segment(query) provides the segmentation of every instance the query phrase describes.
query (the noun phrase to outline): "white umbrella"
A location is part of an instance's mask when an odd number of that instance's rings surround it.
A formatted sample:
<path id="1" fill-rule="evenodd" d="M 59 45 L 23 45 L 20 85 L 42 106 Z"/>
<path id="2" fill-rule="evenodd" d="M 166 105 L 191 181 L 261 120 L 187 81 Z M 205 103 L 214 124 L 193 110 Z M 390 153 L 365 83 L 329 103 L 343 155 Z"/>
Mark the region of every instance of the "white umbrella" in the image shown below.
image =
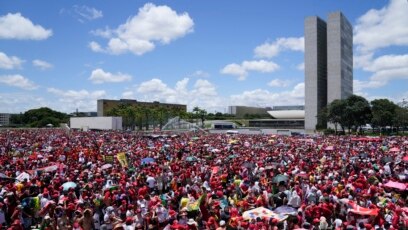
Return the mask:
<path id="1" fill-rule="evenodd" d="M 24 172 L 20 173 L 16 178 L 17 180 L 22 182 L 22 181 L 26 180 L 24 179 L 30 180 L 30 175 L 28 173 Z"/>
<path id="2" fill-rule="evenodd" d="M 103 170 L 108 169 L 112 167 L 112 164 L 108 164 L 110 163 L 106 164 L 105 164 L 101 166 L 102 171 Z"/>

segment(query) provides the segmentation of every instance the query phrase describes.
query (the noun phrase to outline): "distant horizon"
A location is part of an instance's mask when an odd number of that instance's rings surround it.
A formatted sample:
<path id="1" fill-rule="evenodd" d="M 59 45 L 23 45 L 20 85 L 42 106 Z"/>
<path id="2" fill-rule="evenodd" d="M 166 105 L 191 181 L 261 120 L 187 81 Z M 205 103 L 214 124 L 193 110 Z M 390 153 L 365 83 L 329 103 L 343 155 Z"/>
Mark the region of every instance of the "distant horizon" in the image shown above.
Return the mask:
<path id="1" fill-rule="evenodd" d="M 369 100 L 385 98 L 397 103 L 408 100 L 408 6 L 407 0 L 375 1 L 364 0 L 358 3 L 337 0 L 328 2 L 314 0 L 301 2 L 293 0 L 278 2 L 263 0 L 252 2 L 241 1 L 227 2 L 214 2 L 200 1 L 190 4 L 186 0 L 176 1 L 123 1 L 121 5 L 110 2 L 89 1 L 85 2 L 76 1 L 64 2 L 46 1 L 42 4 L 17 0 L 1 2 L 0 16 L 0 113 L 23 113 L 28 110 L 43 107 L 66 113 L 78 110 L 90 112 L 96 111 L 97 99 L 117 100 L 122 98 L 150 102 L 185 104 L 189 112 L 196 106 L 213 113 L 218 112 L 225 113 L 227 106 L 268 107 L 294 105 L 304 105 L 304 21 L 306 17 L 316 16 L 325 20 L 331 12 L 342 12 L 353 26 L 354 54 L 354 94 L 362 96 Z"/>

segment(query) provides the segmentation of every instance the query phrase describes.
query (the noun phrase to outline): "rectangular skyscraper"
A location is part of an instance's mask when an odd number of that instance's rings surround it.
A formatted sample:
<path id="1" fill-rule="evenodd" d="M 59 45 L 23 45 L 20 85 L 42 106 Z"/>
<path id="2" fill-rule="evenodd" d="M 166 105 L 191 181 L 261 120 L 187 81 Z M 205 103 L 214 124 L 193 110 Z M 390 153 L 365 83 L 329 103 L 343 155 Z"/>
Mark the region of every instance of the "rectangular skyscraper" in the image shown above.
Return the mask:
<path id="1" fill-rule="evenodd" d="M 328 91 L 327 100 L 328 105 L 335 99 L 345 99 L 353 94 L 353 33 L 351 25 L 341 12 L 330 13 L 328 18 L 327 37 L 327 51 L 328 53 L 327 68 L 328 73 L 327 84 Z"/>
<path id="2" fill-rule="evenodd" d="M 330 13 L 327 24 L 321 19 L 315 16 L 305 18 L 305 130 L 309 133 L 314 131 L 318 122 L 317 115 L 323 108 L 336 99 L 345 99 L 353 93 L 353 50 L 352 26 L 341 12 Z"/>
<path id="3" fill-rule="evenodd" d="M 317 122 L 317 116 L 319 111 L 326 106 L 327 100 L 327 47 L 326 24 L 323 20 L 315 16 L 306 18 L 305 23 L 305 129 L 310 132 L 315 129 Z"/>

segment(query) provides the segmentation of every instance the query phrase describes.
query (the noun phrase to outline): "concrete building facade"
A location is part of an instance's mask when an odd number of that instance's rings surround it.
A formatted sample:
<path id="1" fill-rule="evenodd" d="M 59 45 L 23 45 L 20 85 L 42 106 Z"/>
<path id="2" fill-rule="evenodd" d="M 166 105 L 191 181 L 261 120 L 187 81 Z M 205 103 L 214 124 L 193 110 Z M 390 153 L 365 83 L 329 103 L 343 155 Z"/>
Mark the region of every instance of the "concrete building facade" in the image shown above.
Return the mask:
<path id="1" fill-rule="evenodd" d="M 329 14 L 327 23 L 318 17 L 314 16 L 305 18 L 305 130 L 310 133 L 314 131 L 318 122 L 317 116 L 320 111 L 335 99 L 345 99 L 353 94 L 353 49 L 352 26 L 341 12 L 335 12 Z"/>
<path id="2" fill-rule="evenodd" d="M 327 26 L 325 21 L 315 16 L 306 18 L 305 23 L 305 130 L 315 130 L 318 112 L 327 105 L 327 31 Z"/>
<path id="3" fill-rule="evenodd" d="M 6 126 L 10 125 L 10 118 L 12 114 L 6 113 L 0 113 L 0 126 Z"/>
<path id="4" fill-rule="evenodd" d="M 243 118 L 247 115 L 253 115 L 268 116 L 268 115 L 267 111 L 271 108 L 254 107 L 248 106 L 228 106 L 228 114 L 234 115 L 238 118 Z"/>
<path id="5" fill-rule="evenodd" d="M 336 12 L 329 14 L 327 26 L 327 72 L 327 89 L 328 93 L 327 98 L 327 104 L 329 104 L 336 99 L 345 99 L 352 95 L 353 91 L 353 30 L 351 25 L 341 12 Z"/>

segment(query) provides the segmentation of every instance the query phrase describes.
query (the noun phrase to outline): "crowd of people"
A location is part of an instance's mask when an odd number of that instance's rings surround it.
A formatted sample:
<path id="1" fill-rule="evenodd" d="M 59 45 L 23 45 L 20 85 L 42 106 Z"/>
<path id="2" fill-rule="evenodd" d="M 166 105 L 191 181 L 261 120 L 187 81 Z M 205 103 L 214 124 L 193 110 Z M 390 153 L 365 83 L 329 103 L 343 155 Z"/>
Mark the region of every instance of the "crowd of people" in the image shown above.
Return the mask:
<path id="1" fill-rule="evenodd" d="M 0 224 L 3 229 L 65 229 L 70 230 L 155 229 L 162 230 L 207 229 L 212 230 L 235 229 L 267 230 L 272 229 L 359 229 L 408 229 L 407 187 L 408 165 L 408 137 L 390 137 L 364 138 L 353 136 L 296 136 L 193 133 L 165 134 L 144 134 L 129 132 L 103 131 L 67 131 L 60 129 L 32 129 L 28 130 L 1 130 L 0 135 Z"/>

